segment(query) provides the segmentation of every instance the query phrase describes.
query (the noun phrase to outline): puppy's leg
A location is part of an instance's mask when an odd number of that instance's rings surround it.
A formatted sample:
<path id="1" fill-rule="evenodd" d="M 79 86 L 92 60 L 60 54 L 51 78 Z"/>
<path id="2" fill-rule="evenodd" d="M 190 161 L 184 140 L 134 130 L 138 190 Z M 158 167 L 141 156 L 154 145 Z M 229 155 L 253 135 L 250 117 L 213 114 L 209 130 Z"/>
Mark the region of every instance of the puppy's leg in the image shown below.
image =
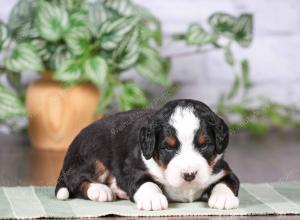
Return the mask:
<path id="1" fill-rule="evenodd" d="M 137 208 L 141 210 L 149 210 L 147 211 L 154 210 L 160 210 L 167 209 L 168 207 L 168 203 L 167 199 L 160 188 L 155 183 L 151 182 L 144 182 L 138 189 L 135 193 L 133 197 L 133 198 L 137 205 Z"/>
<path id="2" fill-rule="evenodd" d="M 222 209 L 230 209 L 237 208 L 239 205 L 238 193 L 239 185 L 239 181 L 237 177 L 231 172 L 216 183 L 209 194 L 210 194 L 208 202 L 209 207 L 213 208 Z"/>
<path id="3" fill-rule="evenodd" d="M 114 197 L 112 190 L 106 185 L 101 183 L 93 183 L 86 181 L 84 181 L 81 185 L 81 191 L 84 197 L 93 201 L 105 202 L 109 201 L 113 201 Z"/>
<path id="4" fill-rule="evenodd" d="M 94 173 L 93 182 L 88 181 L 86 180 L 81 183 L 81 185 L 80 189 L 83 196 L 85 198 L 95 201 L 103 202 L 110 201 L 114 200 L 114 195 L 112 190 L 107 184 L 109 178 L 110 178 L 111 174 L 110 172 L 100 160 L 96 160 L 94 164 Z"/>

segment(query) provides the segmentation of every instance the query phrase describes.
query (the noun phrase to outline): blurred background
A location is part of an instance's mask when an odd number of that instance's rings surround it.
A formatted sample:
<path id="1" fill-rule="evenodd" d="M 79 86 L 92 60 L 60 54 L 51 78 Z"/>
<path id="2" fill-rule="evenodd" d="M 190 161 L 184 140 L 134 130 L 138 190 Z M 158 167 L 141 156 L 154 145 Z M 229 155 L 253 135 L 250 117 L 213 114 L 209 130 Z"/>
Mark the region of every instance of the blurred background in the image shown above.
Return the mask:
<path id="1" fill-rule="evenodd" d="M 117 111 L 146 107 L 157 108 L 169 100 L 177 98 L 188 98 L 201 100 L 209 105 L 227 121 L 231 129 L 231 141 L 226 157 L 242 181 L 251 182 L 282 181 L 300 180 L 299 166 L 300 140 L 300 77 L 298 65 L 300 56 L 300 2 L 296 0 L 222 0 L 178 0 L 168 1 L 164 0 L 106 1 L 91 1 L 87 3 L 83 1 L 36 1 L 24 0 L 17 4 L 17 0 L 5 1 L 1 0 L 0 5 L 1 34 L 0 117 L 1 122 L 0 171 L 0 185 L 50 185 L 55 183 L 67 146 L 80 129 L 96 119 Z"/>

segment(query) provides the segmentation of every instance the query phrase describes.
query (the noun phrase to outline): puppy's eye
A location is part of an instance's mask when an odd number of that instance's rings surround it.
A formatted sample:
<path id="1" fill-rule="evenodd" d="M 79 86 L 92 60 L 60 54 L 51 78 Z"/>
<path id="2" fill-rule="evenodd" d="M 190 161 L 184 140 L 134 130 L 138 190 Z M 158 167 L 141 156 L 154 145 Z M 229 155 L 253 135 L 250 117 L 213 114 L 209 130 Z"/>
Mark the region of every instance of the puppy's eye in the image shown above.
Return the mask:
<path id="1" fill-rule="evenodd" d="M 207 136 L 206 135 L 201 133 L 198 137 L 197 141 L 199 145 L 204 145 L 205 144 L 207 140 Z"/>
<path id="2" fill-rule="evenodd" d="M 176 149 L 176 138 L 172 136 L 168 136 L 166 139 L 165 144 L 166 148 L 171 149 Z"/>

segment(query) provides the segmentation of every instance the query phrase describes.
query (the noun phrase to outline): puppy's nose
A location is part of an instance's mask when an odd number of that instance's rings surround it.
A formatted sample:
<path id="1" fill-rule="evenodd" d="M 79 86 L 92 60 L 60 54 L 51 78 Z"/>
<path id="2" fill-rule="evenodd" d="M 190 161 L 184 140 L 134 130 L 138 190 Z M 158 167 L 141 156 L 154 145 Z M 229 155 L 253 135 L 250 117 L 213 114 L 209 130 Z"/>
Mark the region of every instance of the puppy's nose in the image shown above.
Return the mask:
<path id="1" fill-rule="evenodd" d="M 195 177 L 197 173 L 198 172 L 192 172 L 190 173 L 183 173 L 183 179 L 188 182 L 190 182 L 195 179 Z"/>

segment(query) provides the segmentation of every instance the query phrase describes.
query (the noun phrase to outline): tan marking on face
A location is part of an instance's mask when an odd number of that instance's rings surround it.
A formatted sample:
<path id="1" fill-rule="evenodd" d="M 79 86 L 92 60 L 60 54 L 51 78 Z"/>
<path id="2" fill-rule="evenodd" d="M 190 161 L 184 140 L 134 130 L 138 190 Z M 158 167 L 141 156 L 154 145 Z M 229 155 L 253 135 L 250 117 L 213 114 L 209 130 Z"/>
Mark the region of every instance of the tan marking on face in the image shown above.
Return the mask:
<path id="1" fill-rule="evenodd" d="M 171 136 L 168 136 L 166 140 L 167 144 L 171 147 L 175 147 L 176 145 L 176 141 L 175 137 Z"/>
<path id="2" fill-rule="evenodd" d="M 82 183 L 80 187 L 82 193 L 87 199 L 88 197 L 87 196 L 87 192 L 90 186 L 90 182 L 86 181 L 82 182 Z"/>
<path id="3" fill-rule="evenodd" d="M 198 137 L 198 142 L 200 145 L 205 143 L 207 139 L 207 136 L 205 134 L 201 133 Z"/>

